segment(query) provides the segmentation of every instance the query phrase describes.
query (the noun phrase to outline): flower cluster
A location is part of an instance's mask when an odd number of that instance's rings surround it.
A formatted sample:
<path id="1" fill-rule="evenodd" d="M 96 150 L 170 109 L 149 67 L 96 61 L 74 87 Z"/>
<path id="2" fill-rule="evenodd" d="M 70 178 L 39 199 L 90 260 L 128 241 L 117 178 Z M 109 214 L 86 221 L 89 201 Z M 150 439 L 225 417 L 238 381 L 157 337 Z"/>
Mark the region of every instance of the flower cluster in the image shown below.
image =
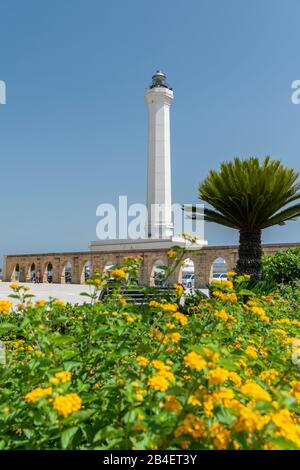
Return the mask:
<path id="1" fill-rule="evenodd" d="M 59 372 L 55 373 L 55 376 L 50 378 L 49 381 L 51 384 L 55 384 L 56 385 L 60 383 L 65 383 L 71 380 L 72 375 L 70 372 L 64 371 Z"/>
<path id="2" fill-rule="evenodd" d="M 60 395 L 56 397 L 55 398 L 53 402 L 53 407 L 58 413 L 64 417 L 66 417 L 73 413 L 79 411 L 82 405 L 82 402 L 80 397 L 75 393 L 71 393 L 64 395 Z"/>
<path id="3" fill-rule="evenodd" d="M 153 360 L 152 365 L 156 372 L 153 376 L 148 379 L 148 384 L 153 390 L 162 392 L 166 391 L 169 387 L 171 382 L 175 380 L 174 374 L 172 372 L 170 366 L 159 360 Z"/>
<path id="4" fill-rule="evenodd" d="M 0 313 L 4 314 L 2 315 L 7 315 L 11 309 L 12 307 L 12 302 L 8 301 L 9 300 L 4 300 L 0 299 Z"/>
<path id="5" fill-rule="evenodd" d="M 36 401 L 41 398 L 52 394 L 52 387 L 43 388 L 39 387 L 37 387 L 30 392 L 25 395 L 24 399 L 29 403 L 35 402 Z"/>

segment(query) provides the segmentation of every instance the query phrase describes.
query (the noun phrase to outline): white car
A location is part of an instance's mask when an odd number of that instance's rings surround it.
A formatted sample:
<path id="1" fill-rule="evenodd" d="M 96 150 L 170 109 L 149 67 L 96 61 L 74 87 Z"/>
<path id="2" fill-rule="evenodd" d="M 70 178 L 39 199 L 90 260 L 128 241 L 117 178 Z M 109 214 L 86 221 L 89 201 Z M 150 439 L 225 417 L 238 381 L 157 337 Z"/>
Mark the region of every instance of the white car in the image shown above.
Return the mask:
<path id="1" fill-rule="evenodd" d="M 182 279 L 182 283 L 185 288 L 194 288 L 195 280 L 195 275 L 191 273 L 187 273 L 189 274 L 184 274 Z"/>
<path id="2" fill-rule="evenodd" d="M 226 274 L 227 273 L 217 273 L 213 274 L 213 279 L 216 280 L 227 280 L 228 278 Z"/>

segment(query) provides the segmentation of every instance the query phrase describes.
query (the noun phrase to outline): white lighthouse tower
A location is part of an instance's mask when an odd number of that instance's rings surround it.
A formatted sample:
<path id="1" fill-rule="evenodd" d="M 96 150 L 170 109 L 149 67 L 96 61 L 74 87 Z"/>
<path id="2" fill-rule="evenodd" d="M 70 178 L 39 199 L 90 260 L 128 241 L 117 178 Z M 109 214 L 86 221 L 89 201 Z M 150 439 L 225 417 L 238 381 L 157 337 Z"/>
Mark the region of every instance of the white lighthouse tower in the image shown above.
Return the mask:
<path id="1" fill-rule="evenodd" d="M 148 160 L 147 191 L 148 224 L 147 231 L 148 237 L 154 239 L 170 239 L 173 235 L 173 230 L 171 204 L 171 164 L 170 141 L 170 107 L 173 100 L 173 92 L 166 82 L 166 76 L 162 71 L 157 71 L 152 78 L 152 84 L 145 94 L 145 99 L 148 106 Z"/>
<path id="2" fill-rule="evenodd" d="M 158 70 L 153 76 L 151 85 L 144 95 L 148 108 L 148 160 L 147 183 L 147 203 L 148 215 L 146 225 L 145 236 L 138 238 L 100 238 L 90 243 L 90 251 L 125 251 L 163 249 L 168 249 L 175 245 L 186 246 L 186 240 L 179 235 L 174 237 L 174 230 L 172 220 L 171 177 L 170 127 L 170 107 L 174 97 L 173 92 L 166 82 L 166 75 Z M 188 249 L 198 249 L 207 244 L 203 239 Z M 112 215 L 116 215 L 114 210 Z M 106 224 L 106 215 L 104 219 Z"/>

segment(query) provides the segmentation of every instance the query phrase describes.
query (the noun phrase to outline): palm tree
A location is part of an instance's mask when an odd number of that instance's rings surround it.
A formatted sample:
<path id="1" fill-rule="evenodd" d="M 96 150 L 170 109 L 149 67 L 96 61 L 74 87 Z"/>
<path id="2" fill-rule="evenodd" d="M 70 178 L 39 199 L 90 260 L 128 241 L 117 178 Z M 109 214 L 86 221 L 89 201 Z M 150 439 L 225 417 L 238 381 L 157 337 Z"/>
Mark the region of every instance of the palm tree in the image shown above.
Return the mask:
<path id="1" fill-rule="evenodd" d="M 239 230 L 239 257 L 237 265 L 237 272 L 251 274 L 254 279 L 259 279 L 260 275 L 262 250 L 261 241 L 262 230 L 277 224 L 282 225 L 288 220 L 294 219 L 300 215 L 300 203 L 290 204 L 300 199 L 300 185 L 296 183 L 299 174 L 293 169 L 284 167 L 281 162 L 266 156 L 261 163 L 255 156 L 244 160 L 237 158 L 230 162 L 222 163 L 219 172 L 211 171 L 206 178 L 199 186 L 199 198 L 211 205 L 213 209 L 207 208 L 204 211 L 205 220 L 216 223 Z M 198 217 L 194 213 L 193 218 Z"/>

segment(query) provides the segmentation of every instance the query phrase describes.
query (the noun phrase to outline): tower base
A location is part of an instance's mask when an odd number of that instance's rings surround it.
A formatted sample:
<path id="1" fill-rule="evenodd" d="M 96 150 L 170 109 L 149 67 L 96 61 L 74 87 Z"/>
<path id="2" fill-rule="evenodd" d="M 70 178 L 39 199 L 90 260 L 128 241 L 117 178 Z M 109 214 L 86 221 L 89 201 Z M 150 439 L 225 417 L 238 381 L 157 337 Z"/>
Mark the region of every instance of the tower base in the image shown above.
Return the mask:
<path id="1" fill-rule="evenodd" d="M 207 245 L 207 241 L 203 240 L 198 240 L 193 246 L 189 246 L 186 241 L 186 240 L 180 237 L 169 237 L 171 238 L 157 239 L 139 239 L 133 240 L 129 239 L 109 240 L 102 240 L 92 241 L 90 244 L 90 251 L 94 252 L 97 251 L 110 251 L 108 252 L 117 251 L 137 251 L 146 250 L 169 249 L 175 245 L 188 248 L 194 250 L 198 250 Z"/>

